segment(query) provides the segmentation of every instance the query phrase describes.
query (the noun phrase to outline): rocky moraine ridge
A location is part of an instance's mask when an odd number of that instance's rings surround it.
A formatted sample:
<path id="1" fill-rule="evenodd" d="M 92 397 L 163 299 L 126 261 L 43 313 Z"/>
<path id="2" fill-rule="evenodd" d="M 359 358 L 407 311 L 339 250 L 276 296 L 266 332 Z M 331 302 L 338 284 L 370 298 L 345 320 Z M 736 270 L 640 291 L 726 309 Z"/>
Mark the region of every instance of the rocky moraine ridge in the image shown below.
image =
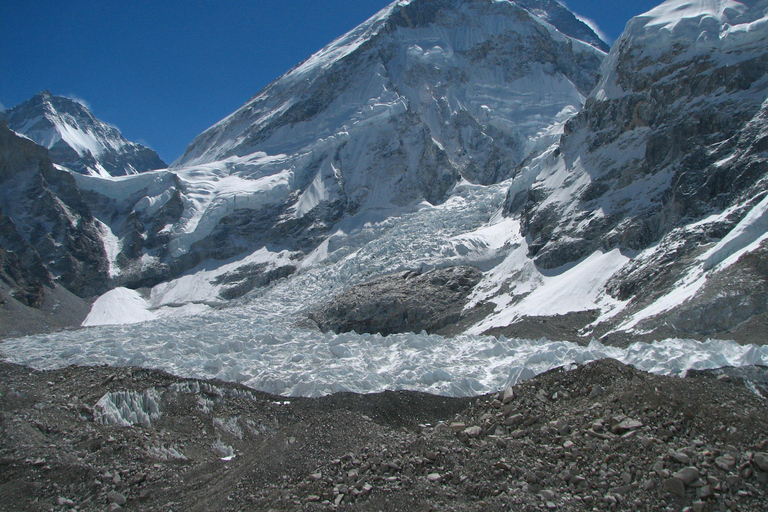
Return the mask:
<path id="1" fill-rule="evenodd" d="M 608 359 L 584 365 L 557 369 L 493 395 L 469 399 L 454 399 L 409 392 L 390 392 L 374 395 L 341 394 L 313 399 L 272 396 L 228 383 L 179 379 L 164 373 L 137 368 L 73 367 L 43 373 L 2 362 L 0 384 L 0 500 L 3 510 L 112 510 L 235 510 L 374 511 L 587 510 L 762 511 L 768 498 L 768 376 L 765 368 L 692 372 L 687 378 L 654 376 Z"/>

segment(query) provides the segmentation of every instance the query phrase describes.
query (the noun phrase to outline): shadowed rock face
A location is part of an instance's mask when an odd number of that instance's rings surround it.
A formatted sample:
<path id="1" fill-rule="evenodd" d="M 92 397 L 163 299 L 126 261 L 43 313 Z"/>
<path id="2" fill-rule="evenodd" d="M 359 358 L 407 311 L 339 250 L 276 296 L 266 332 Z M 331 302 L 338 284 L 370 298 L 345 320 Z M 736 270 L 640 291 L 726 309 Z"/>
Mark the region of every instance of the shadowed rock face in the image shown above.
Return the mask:
<path id="1" fill-rule="evenodd" d="M 25 305 L 36 306 L 41 298 L 43 286 L 52 286 L 54 282 L 82 297 L 97 295 L 107 290 L 109 264 L 93 216 L 83 200 L 71 174 L 54 168 L 47 151 L 31 141 L 17 136 L 3 124 L 0 129 L 0 246 L 6 254 L 3 258 L 3 275 L 23 292 L 19 295 Z M 19 280 L 11 279 L 12 274 L 21 276 Z"/>
<path id="2" fill-rule="evenodd" d="M 453 267 L 421 273 L 412 271 L 381 277 L 364 284 L 355 286 L 334 299 L 324 307 L 308 315 L 323 331 L 391 334 L 407 332 L 434 332 L 460 320 L 465 303 L 472 290 L 481 280 L 483 274 L 475 267 Z"/>

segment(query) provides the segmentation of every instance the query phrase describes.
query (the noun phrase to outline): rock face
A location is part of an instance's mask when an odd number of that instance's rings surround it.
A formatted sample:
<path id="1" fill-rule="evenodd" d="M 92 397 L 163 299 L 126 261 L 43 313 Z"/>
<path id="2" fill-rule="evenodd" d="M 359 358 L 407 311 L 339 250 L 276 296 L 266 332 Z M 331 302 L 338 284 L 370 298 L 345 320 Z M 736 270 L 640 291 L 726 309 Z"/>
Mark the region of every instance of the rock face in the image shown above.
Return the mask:
<path id="1" fill-rule="evenodd" d="M 606 293 L 629 305 L 600 334 L 618 327 L 647 332 L 658 328 L 657 336 L 731 334 L 751 329 L 747 322 L 765 315 L 764 294 L 768 292 L 764 248 L 758 248 L 721 273 L 715 267 L 759 238 L 766 230 L 762 220 L 768 171 L 766 151 L 768 82 L 764 79 L 768 56 L 764 18 L 768 3 L 757 1 L 730 7 L 724 2 L 694 2 L 697 8 L 675 10 L 676 2 L 668 2 L 632 20 L 614 46 L 601 71 L 602 79 L 579 114 L 567 123 L 561 142 L 520 170 L 510 188 L 505 212 L 521 220 L 523 234 L 529 238 L 528 254 L 539 268 L 553 270 L 583 259 L 594 252 L 618 248 L 632 258 L 606 286 Z M 656 301 L 715 268 L 696 292 L 680 298 L 676 302 L 692 300 L 679 308 L 672 300 L 642 312 Z M 743 235 L 714 254 L 702 254 L 746 219 L 754 236 Z"/>
<path id="2" fill-rule="evenodd" d="M 83 201 L 76 183 L 71 174 L 54 168 L 46 150 L 28 139 L 17 136 L 3 124 L 0 128 L 0 223 L 2 230 L 2 240 L 0 244 L 3 250 L 5 275 L 12 276 L 15 268 L 19 275 L 20 290 L 19 298 L 28 306 L 36 306 L 43 286 L 52 286 L 54 282 L 83 297 L 98 295 L 107 289 L 108 275 L 108 263 L 96 221 Z"/>
<path id="3" fill-rule="evenodd" d="M 539 175 L 531 187 L 510 196 L 507 211 L 518 212 L 524 220 L 524 233 L 532 238 L 530 253 L 540 267 L 552 269 L 585 256 L 599 248 L 620 247 L 631 252 L 646 249 L 676 229 L 707 216 L 736 208 L 731 218 L 700 228 L 702 238 L 717 238 L 761 199 L 765 181 L 766 105 L 768 86 L 763 78 L 768 58 L 764 32 L 752 29 L 748 35 L 739 32 L 764 15 L 765 2 L 751 2 L 737 9 L 715 10 L 664 22 L 669 3 L 632 20 L 612 51 L 601 72 L 603 78 L 590 97 L 583 111 L 566 125 L 566 133 L 554 154 L 534 164 Z M 566 183 L 556 181 L 555 176 L 567 173 L 569 177 Z M 548 200 L 555 193 L 563 199 Z"/>
<path id="4" fill-rule="evenodd" d="M 467 298 L 482 277 L 482 273 L 474 267 L 455 267 L 424 272 L 404 272 L 389 276 L 385 276 L 351 288 L 320 309 L 308 315 L 323 331 L 391 334 L 406 332 L 434 332 L 458 322 L 462 317 Z"/>
<path id="5" fill-rule="evenodd" d="M 96 222 L 84 202 L 71 175 L 54 167 L 46 150 L 28 139 L 19 137 L 0 121 L 0 321 L 0 336 L 43 331 L 79 324 L 85 317 L 89 308 L 79 297 L 92 297 L 108 290 L 108 264 Z"/>
<path id="6" fill-rule="evenodd" d="M 48 91 L 44 91 L 25 102 L 5 112 L 4 117 L 11 129 L 28 137 L 49 150 L 53 162 L 79 173 L 106 177 L 128 175 L 168 167 L 153 150 L 126 140 L 118 130 L 95 118 L 88 108 L 79 102 L 65 97 L 55 96 Z"/>

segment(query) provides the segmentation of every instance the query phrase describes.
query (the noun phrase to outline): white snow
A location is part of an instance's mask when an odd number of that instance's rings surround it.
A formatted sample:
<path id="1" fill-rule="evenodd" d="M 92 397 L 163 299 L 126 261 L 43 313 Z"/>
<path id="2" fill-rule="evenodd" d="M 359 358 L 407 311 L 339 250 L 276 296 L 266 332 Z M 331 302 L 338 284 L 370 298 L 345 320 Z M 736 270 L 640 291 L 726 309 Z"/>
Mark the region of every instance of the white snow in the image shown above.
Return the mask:
<path id="1" fill-rule="evenodd" d="M 768 237 L 768 195 L 752 209 L 733 230 L 726 235 L 719 243 L 700 258 L 704 262 L 703 271 L 710 270 L 730 257 L 760 243 Z"/>
<path id="2" fill-rule="evenodd" d="M 83 326 L 90 326 L 124 324 L 139 323 L 155 319 L 156 315 L 149 311 L 149 304 L 139 293 L 134 290 L 119 287 L 108 292 L 97 299 L 92 306 L 91 312 L 83 322 Z"/>
<path id="3" fill-rule="evenodd" d="M 621 38 L 613 47 L 601 70 L 602 80 L 591 96 L 601 100 L 620 97 L 625 93 L 617 81 L 616 62 L 627 42 L 633 45 L 633 58 L 643 62 L 644 69 L 637 69 L 636 74 L 657 71 L 661 65 L 668 66 L 676 61 L 681 63 L 694 62 L 705 56 L 729 65 L 755 56 L 755 51 L 763 53 L 768 35 L 768 0 L 668 0 L 655 8 L 631 20 Z M 675 48 L 675 52 L 670 52 L 670 48 Z"/>
<path id="4" fill-rule="evenodd" d="M 263 264 L 267 265 L 269 270 L 292 264 L 292 253 L 285 251 L 274 253 L 264 247 L 242 258 L 236 258 L 228 262 L 219 262 L 209 261 L 179 278 L 156 285 L 151 291 L 148 304 L 153 308 L 161 308 L 165 306 L 175 306 L 189 303 L 206 304 L 223 304 L 223 300 L 217 297 L 223 285 L 217 281 L 220 277 L 246 266 Z M 175 311 L 178 316 L 189 311 L 199 314 L 202 310 L 181 310 L 176 308 L 168 311 L 168 315 Z"/>
<path id="5" fill-rule="evenodd" d="M 104 145 L 97 138 L 94 134 L 89 131 L 85 131 L 66 122 L 66 118 L 56 124 L 59 135 L 65 142 L 82 156 L 91 155 L 97 159 L 104 151 Z"/>
<path id="6" fill-rule="evenodd" d="M 120 275 L 120 269 L 115 262 L 122 249 L 122 245 L 121 241 L 112 231 L 108 225 L 97 219 L 95 219 L 95 224 L 100 233 L 100 237 L 103 243 L 109 264 L 109 276 L 112 278 L 116 277 Z"/>
<path id="7" fill-rule="evenodd" d="M 634 332 L 638 325 L 643 321 L 674 309 L 694 297 L 704 286 L 713 273 L 722 271 L 734 264 L 744 255 L 757 249 L 763 241 L 768 240 L 768 196 L 751 209 L 737 225 L 713 247 L 700 256 L 695 263 L 675 284 L 670 292 L 664 295 L 631 316 L 614 330 L 621 331 Z M 693 224 L 695 226 L 721 221 L 733 211 L 728 210 Z"/>
<path id="8" fill-rule="evenodd" d="M 515 251 L 511 253 L 507 263 L 500 266 L 500 270 L 507 275 L 518 275 L 525 278 L 508 295 L 496 296 L 491 300 L 498 305 L 495 312 L 471 328 L 468 332 L 478 334 L 495 327 L 507 326 L 524 317 L 562 315 L 574 312 L 611 309 L 620 303 L 604 293 L 604 287 L 610 278 L 630 260 L 617 249 L 606 253 L 598 251 L 576 264 L 551 271 L 542 271 L 524 257 L 528 247 L 523 244 Z M 495 274 L 493 279 L 498 282 L 499 275 Z M 527 273 L 520 275 L 524 268 L 527 268 Z"/>
<path id="9" fill-rule="evenodd" d="M 639 18 L 648 20 L 645 27 L 655 27 L 673 32 L 680 23 L 688 23 L 692 20 L 697 20 L 700 26 L 708 24 L 710 18 L 719 25 L 731 18 L 737 16 L 746 10 L 744 3 L 733 0 L 669 0 L 649 11 Z"/>

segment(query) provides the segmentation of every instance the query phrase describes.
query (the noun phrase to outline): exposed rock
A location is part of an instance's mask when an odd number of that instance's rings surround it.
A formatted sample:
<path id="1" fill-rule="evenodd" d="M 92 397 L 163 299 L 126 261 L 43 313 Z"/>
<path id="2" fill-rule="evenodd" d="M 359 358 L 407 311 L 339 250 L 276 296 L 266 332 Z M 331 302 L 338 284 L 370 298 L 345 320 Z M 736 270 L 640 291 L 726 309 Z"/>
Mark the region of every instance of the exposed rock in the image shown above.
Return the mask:
<path id="1" fill-rule="evenodd" d="M 768 472 L 768 453 L 761 452 L 754 455 L 754 459 L 755 463 L 758 467 L 758 468 L 764 472 Z"/>
<path id="2" fill-rule="evenodd" d="M 736 381 L 725 383 L 709 372 L 684 379 L 647 374 L 612 361 L 598 361 L 568 371 L 560 368 L 514 386 L 514 405 L 530 417 L 520 435 L 502 432 L 491 438 L 480 427 L 504 414 L 493 403 L 498 394 L 463 400 L 405 392 L 368 395 L 341 394 L 315 399 L 275 397 L 233 384 L 182 379 L 140 368 L 70 367 L 46 373 L 0 362 L 0 463 L 5 484 L 0 487 L 0 501 L 26 509 L 45 501 L 56 507 L 60 497 L 74 502 L 80 511 L 101 511 L 109 501 L 115 509 L 160 510 L 173 501 L 175 510 L 326 510 L 335 503 L 340 510 L 451 510 L 458 511 L 551 509 L 572 512 L 612 506 L 618 509 L 680 510 L 701 503 L 737 503 L 742 510 L 761 510 L 768 497 L 768 481 L 757 463 L 767 447 L 768 415 L 764 401 Z M 155 396 L 163 413 L 145 426 L 120 427 L 95 422 L 92 411 L 102 396 Z M 634 438 L 606 433 L 604 439 L 581 435 L 601 418 L 608 424 L 620 418 L 635 418 L 656 441 L 646 449 Z M 693 467 L 677 468 L 672 475 L 661 461 L 677 467 L 669 453 L 695 450 L 697 467 L 707 468 L 705 478 Z M 713 462 L 724 453 L 744 454 L 744 469 L 755 468 L 755 473 L 724 471 Z M 217 442 L 231 447 L 238 456 L 225 462 L 211 447 Z M 603 404 L 589 400 L 587 389 L 597 381 L 604 388 Z M 127 418 L 142 404 L 122 403 Z M 545 396 L 562 395 L 558 400 L 542 402 L 537 396 L 543 389 Z M 466 425 L 474 425 L 478 438 L 465 434 Z M 565 438 L 557 425 L 572 427 Z M 672 432 L 669 437 L 656 436 L 662 429 Z"/>
<path id="3" fill-rule="evenodd" d="M 310 312 L 309 316 L 323 331 L 391 334 L 403 332 L 435 332 L 460 320 L 467 298 L 482 277 L 482 273 L 474 267 L 452 267 L 424 272 L 404 272 L 375 279 L 367 283 L 350 288 L 321 309 Z"/>
<path id="4" fill-rule="evenodd" d="M 0 122 L 0 184 L 4 192 L 0 197 L 0 245 L 6 255 L 9 250 L 19 258 L 14 261 L 4 257 L 6 270 L 8 264 L 14 265 L 39 290 L 23 302 L 34 308 L 38 303 L 43 286 L 52 286 L 54 281 L 81 297 L 90 297 L 107 290 L 109 265 L 95 220 L 80 194 L 74 178 L 68 173 L 54 168 L 47 151 L 29 140 L 16 135 Z"/>
<path id="5" fill-rule="evenodd" d="M 694 467 L 686 467 L 674 473 L 672 477 L 679 479 L 687 486 L 689 486 L 699 479 L 700 474 L 698 469 Z"/>
<path id="6" fill-rule="evenodd" d="M 675 451 L 671 451 L 669 454 L 671 458 L 678 462 L 678 463 L 683 464 L 685 465 L 690 464 L 691 460 L 689 456 L 686 454 L 682 452 Z"/>
<path id="7" fill-rule="evenodd" d="M 630 418 L 626 418 L 612 428 L 612 431 L 617 434 L 623 434 L 629 431 L 636 430 L 643 427 L 643 423 L 639 421 Z"/>
<path id="8" fill-rule="evenodd" d="M 735 457 L 728 453 L 720 457 L 715 460 L 715 464 L 720 468 L 724 470 L 728 471 L 732 469 L 736 466 L 737 461 Z"/>
<path id="9" fill-rule="evenodd" d="M 666 491 L 683 498 L 686 496 L 685 484 L 681 479 L 674 477 L 663 480 L 663 487 Z"/>
<path id="10" fill-rule="evenodd" d="M 464 434 L 470 438 L 477 438 L 481 436 L 483 432 L 483 431 L 482 427 L 476 426 L 466 428 L 463 432 Z"/>
<path id="11" fill-rule="evenodd" d="M 120 506 L 124 505 L 128 502 L 125 496 L 119 492 L 115 491 L 110 491 L 107 495 L 107 499 L 109 503 L 114 503 Z"/>

